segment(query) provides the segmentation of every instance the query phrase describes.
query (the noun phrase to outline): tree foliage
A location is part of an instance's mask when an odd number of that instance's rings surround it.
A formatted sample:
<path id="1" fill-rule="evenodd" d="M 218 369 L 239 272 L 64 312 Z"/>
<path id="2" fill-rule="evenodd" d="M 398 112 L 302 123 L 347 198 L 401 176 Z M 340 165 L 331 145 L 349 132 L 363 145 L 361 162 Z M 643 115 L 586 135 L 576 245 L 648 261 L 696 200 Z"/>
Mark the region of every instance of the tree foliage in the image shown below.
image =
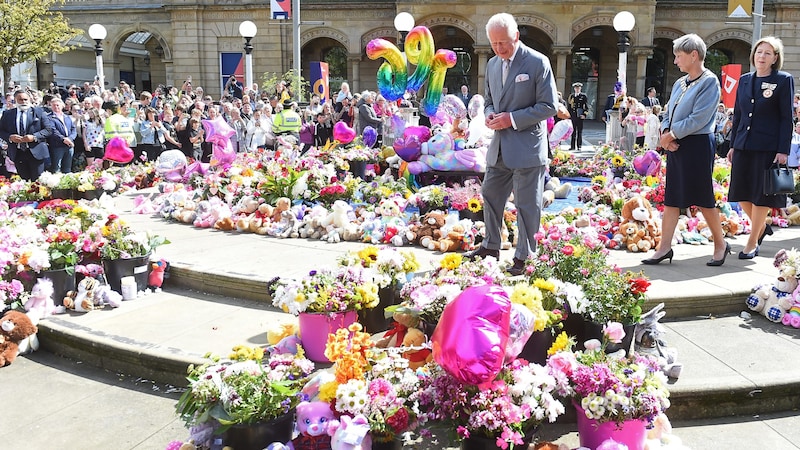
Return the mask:
<path id="1" fill-rule="evenodd" d="M 0 0 L 0 21 L 3 25 L 0 29 L 0 62 L 3 70 L 4 80 L 9 80 L 11 68 L 16 65 L 24 62 L 37 60 L 51 53 L 62 53 L 71 49 L 65 44 L 68 40 L 83 33 L 80 29 L 72 28 L 62 14 L 52 7 L 64 5 L 64 0 Z"/>

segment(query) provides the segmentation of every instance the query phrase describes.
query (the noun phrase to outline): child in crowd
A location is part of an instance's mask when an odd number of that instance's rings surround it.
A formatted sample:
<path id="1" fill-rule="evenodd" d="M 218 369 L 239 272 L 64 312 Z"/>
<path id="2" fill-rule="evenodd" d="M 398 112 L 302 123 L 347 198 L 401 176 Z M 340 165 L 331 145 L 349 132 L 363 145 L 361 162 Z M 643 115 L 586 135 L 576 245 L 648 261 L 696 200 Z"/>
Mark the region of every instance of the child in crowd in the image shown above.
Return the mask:
<path id="1" fill-rule="evenodd" d="M 644 144 L 647 149 L 655 150 L 658 146 L 660 135 L 660 129 L 661 123 L 659 119 L 659 116 L 661 112 L 661 105 L 655 105 L 646 109 L 649 111 L 645 125 L 645 137 Z"/>

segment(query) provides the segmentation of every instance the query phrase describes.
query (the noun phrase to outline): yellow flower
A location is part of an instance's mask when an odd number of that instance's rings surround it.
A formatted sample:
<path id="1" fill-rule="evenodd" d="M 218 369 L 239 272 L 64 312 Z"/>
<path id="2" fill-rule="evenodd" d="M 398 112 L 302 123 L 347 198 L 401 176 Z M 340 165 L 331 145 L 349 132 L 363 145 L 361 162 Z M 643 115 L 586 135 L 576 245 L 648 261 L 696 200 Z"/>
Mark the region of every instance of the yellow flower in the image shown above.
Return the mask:
<path id="1" fill-rule="evenodd" d="M 585 249 L 582 245 L 576 245 L 573 245 L 573 257 L 578 258 L 584 253 Z"/>
<path id="2" fill-rule="evenodd" d="M 244 177 L 252 177 L 254 174 L 253 170 L 251 168 L 247 167 L 242 170 L 241 175 Z"/>
<path id="3" fill-rule="evenodd" d="M 515 285 L 511 295 L 510 300 L 514 303 L 520 304 L 526 307 L 535 313 L 537 309 L 541 309 L 542 294 L 540 290 L 536 287 L 526 283 L 519 283 Z"/>
<path id="4" fill-rule="evenodd" d="M 462 262 L 462 255 L 455 253 L 450 253 L 445 255 L 440 262 L 440 267 L 447 270 L 454 270 L 460 266 Z"/>
<path id="5" fill-rule="evenodd" d="M 722 192 L 716 191 L 714 194 L 715 202 L 718 202 L 722 200 L 723 199 L 723 195 Z"/>
<path id="6" fill-rule="evenodd" d="M 404 272 L 408 273 L 412 273 L 417 271 L 420 267 L 415 255 L 413 252 L 405 251 L 400 253 L 404 256 L 403 268 L 402 268 Z"/>
<path id="7" fill-rule="evenodd" d="M 534 280 L 534 286 L 541 290 L 541 291 L 545 291 L 554 292 L 556 287 L 552 281 L 543 279 L 542 278 L 538 278 Z"/>
<path id="8" fill-rule="evenodd" d="M 335 381 L 330 381 L 321 385 L 318 396 L 320 401 L 327 402 L 331 402 L 336 399 L 336 394 L 339 384 Z"/>
<path id="9" fill-rule="evenodd" d="M 605 176 L 601 175 L 596 175 L 596 176 L 592 178 L 591 182 L 598 185 L 605 186 L 607 183 L 607 179 Z"/>
<path id="10" fill-rule="evenodd" d="M 552 346 L 548 350 L 547 355 L 550 356 L 558 352 L 566 350 L 570 344 L 570 339 L 566 332 L 561 332 L 556 338 Z"/>
<path id="11" fill-rule="evenodd" d="M 362 300 L 363 306 L 366 308 L 373 308 L 377 306 L 379 302 L 378 292 L 378 288 L 377 284 L 368 282 L 355 288 L 356 294 L 360 296 Z"/>
<path id="12" fill-rule="evenodd" d="M 364 263 L 365 267 L 371 267 L 377 260 L 379 248 L 375 246 L 367 246 L 358 252 L 358 256 Z"/>
<path id="13" fill-rule="evenodd" d="M 654 187 L 659 183 L 658 178 L 655 177 L 651 175 L 648 175 L 645 179 L 645 183 L 647 186 Z"/>
<path id="14" fill-rule="evenodd" d="M 471 198 L 467 203 L 468 207 L 469 210 L 474 213 L 481 211 L 482 207 L 481 201 L 475 198 Z"/>
<path id="15" fill-rule="evenodd" d="M 612 166 L 617 167 L 622 167 L 625 165 L 625 161 L 623 157 L 619 155 L 614 155 L 611 159 Z"/>

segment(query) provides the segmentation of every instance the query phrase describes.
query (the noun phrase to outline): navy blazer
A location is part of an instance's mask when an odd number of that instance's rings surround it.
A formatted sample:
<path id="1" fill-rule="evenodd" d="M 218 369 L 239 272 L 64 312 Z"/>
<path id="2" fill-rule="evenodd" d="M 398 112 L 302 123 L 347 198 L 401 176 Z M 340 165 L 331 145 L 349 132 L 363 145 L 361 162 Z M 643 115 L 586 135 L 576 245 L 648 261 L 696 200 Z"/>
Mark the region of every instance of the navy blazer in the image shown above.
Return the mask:
<path id="1" fill-rule="evenodd" d="M 32 107 L 25 113 L 27 114 L 25 135 L 34 135 L 36 141 L 26 144 L 33 157 L 39 160 L 43 160 L 49 157 L 49 149 L 46 142 L 47 138 L 53 133 L 53 126 L 51 121 L 46 112 L 41 107 Z M 10 136 L 14 134 L 18 134 L 17 125 L 17 108 L 3 111 L 3 115 L 0 118 L 0 138 L 8 143 L 7 153 L 9 158 L 14 162 L 18 149 L 18 145 L 10 142 Z"/>
<path id="2" fill-rule="evenodd" d="M 53 125 L 53 134 L 49 137 L 47 141 L 50 148 L 57 148 L 62 147 L 67 148 L 66 144 L 63 142 L 65 138 L 69 138 L 74 143 L 77 136 L 77 130 L 70 116 L 66 114 L 63 115 L 64 120 L 63 124 L 52 112 L 48 113 Z"/>
<path id="3" fill-rule="evenodd" d="M 782 71 L 774 71 L 756 86 L 754 72 L 743 75 L 740 79 L 737 90 L 732 130 L 730 140 L 732 148 L 739 150 L 775 152 L 789 154 L 793 130 L 793 105 L 794 85 L 792 75 Z"/>

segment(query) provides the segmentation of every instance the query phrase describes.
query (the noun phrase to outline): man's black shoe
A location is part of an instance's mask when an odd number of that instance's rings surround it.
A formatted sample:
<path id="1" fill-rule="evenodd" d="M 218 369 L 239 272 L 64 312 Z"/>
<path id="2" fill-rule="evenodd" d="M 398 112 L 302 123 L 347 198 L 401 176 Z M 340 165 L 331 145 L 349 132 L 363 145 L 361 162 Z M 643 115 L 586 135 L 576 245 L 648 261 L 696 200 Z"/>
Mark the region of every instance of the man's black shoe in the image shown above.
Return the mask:
<path id="1" fill-rule="evenodd" d="M 499 250 L 494 250 L 486 248 L 481 246 L 477 249 L 464 255 L 467 260 L 474 260 L 478 257 L 485 258 L 490 256 L 496 258 L 494 259 L 499 259 Z"/>
<path id="2" fill-rule="evenodd" d="M 522 275 L 525 271 L 525 261 L 514 257 L 513 260 L 513 265 L 509 267 L 506 271 L 509 275 L 513 276 L 517 276 Z"/>

